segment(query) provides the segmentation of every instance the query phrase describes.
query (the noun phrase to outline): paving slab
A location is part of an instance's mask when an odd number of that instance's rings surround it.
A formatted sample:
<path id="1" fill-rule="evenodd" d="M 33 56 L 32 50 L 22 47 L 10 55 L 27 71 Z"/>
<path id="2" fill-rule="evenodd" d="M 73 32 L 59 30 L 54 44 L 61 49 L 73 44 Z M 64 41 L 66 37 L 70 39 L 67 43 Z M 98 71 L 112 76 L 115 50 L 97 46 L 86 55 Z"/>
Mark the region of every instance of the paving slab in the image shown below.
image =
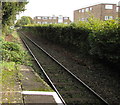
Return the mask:
<path id="1" fill-rule="evenodd" d="M 51 89 L 52 88 L 48 86 L 46 82 L 45 82 L 40 78 L 36 72 L 33 71 L 35 70 L 31 69 L 33 68 L 28 66 L 22 65 L 20 67 L 20 72 L 22 75 L 21 81 L 23 90 L 26 91 L 24 90 L 29 91 L 27 90 L 32 91 L 54 91 Z"/>
<path id="2" fill-rule="evenodd" d="M 20 73 L 22 74 L 21 82 L 23 91 L 21 93 L 23 96 L 24 97 L 24 101 L 25 105 L 37 105 L 35 104 L 42 105 L 58 105 L 58 104 L 62 105 L 62 103 L 57 94 L 55 93 L 57 92 L 53 92 L 53 90 L 37 75 L 31 67 L 27 66 L 21 65 L 20 69 Z"/>
<path id="3" fill-rule="evenodd" d="M 53 96 L 41 95 L 24 95 L 25 99 L 24 97 L 25 101 L 25 103 L 57 103 L 55 101 Z M 56 105 L 57 105 L 58 104 L 56 104 Z"/>
<path id="4" fill-rule="evenodd" d="M 19 103 L 20 105 L 24 105 L 23 102 L 23 97 L 21 93 L 22 89 L 21 88 L 21 83 L 19 81 L 15 81 L 15 85 L 11 88 L 8 86 L 9 87 L 4 87 L 3 85 L 2 90 L 0 93 L 1 97 L 1 103 L 5 103 L 2 105 L 6 104 L 6 105 L 10 104 L 14 104 Z"/>

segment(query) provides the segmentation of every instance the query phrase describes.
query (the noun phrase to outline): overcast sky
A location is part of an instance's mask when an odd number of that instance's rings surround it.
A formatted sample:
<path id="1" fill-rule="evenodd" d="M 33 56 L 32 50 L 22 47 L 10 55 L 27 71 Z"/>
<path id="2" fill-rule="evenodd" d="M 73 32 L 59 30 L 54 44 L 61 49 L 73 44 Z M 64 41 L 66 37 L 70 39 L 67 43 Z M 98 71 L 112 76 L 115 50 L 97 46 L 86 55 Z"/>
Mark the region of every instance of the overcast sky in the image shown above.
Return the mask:
<path id="1" fill-rule="evenodd" d="M 78 9 L 93 5 L 101 3 L 111 3 L 118 4 L 118 3 L 120 0 L 28 0 L 29 2 L 26 6 L 26 8 L 27 10 L 19 15 L 20 16 L 16 16 L 19 18 L 24 15 L 25 16 L 31 16 L 32 18 L 36 16 L 53 16 L 51 15 L 59 16 L 59 15 L 71 17 L 70 18 L 73 22 L 73 11 Z"/>

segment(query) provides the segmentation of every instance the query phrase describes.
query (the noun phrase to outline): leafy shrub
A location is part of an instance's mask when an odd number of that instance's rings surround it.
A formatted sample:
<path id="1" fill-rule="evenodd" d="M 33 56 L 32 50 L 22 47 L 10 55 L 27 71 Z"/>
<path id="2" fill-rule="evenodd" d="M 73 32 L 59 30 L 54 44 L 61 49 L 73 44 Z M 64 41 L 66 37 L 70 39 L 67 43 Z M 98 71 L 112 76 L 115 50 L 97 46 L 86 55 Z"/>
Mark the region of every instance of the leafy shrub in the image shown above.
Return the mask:
<path id="1" fill-rule="evenodd" d="M 13 51 L 19 51 L 20 49 L 20 45 L 18 44 L 16 44 L 12 42 L 7 42 L 7 41 L 3 43 L 2 46 L 3 49 Z"/>
<path id="2" fill-rule="evenodd" d="M 0 54 L 1 53 L 3 61 L 9 61 L 21 64 L 25 62 L 25 57 L 26 59 L 27 52 L 26 52 L 22 50 L 21 49 L 20 45 L 16 43 L 11 42 L 7 42 L 5 41 L 3 42 L 2 43 L 1 50 Z"/>
<path id="3" fill-rule="evenodd" d="M 66 24 L 51 24 L 53 25 L 49 24 L 51 25 L 28 25 L 23 27 L 23 30 L 26 31 L 30 31 L 37 34 L 38 36 L 38 32 L 40 36 L 54 43 L 58 43 L 65 46 L 70 47 L 74 47 L 72 48 L 80 49 L 78 50 L 85 53 L 89 51 L 85 50 L 89 48 L 87 42 L 88 44 L 87 36 L 88 38 L 89 32 L 90 31 L 87 27 L 83 27 L 80 25 L 76 26 L 76 24 L 64 25 Z"/>
<path id="4" fill-rule="evenodd" d="M 112 63 L 118 63 L 120 60 L 120 23 L 118 26 L 118 21 L 113 20 L 103 21 L 91 18 L 90 19 L 89 17 L 88 22 L 83 22 L 73 23 L 69 25 L 60 24 L 44 25 L 32 25 L 24 26 L 23 29 L 24 31 L 28 31 L 36 33 L 40 36 L 49 40 L 55 43 L 58 43 L 65 46 L 72 47 L 77 49 L 84 54 L 88 54 L 96 57 L 100 59 L 106 60 Z"/>
<path id="5" fill-rule="evenodd" d="M 113 20 L 109 20 L 109 21 L 102 22 L 102 24 L 99 24 L 96 28 L 92 29 L 92 33 L 90 33 L 89 38 L 89 42 L 91 47 L 90 52 L 90 54 L 98 57 L 101 59 L 103 59 L 109 61 L 113 63 L 118 63 L 120 60 L 120 25 L 118 25 L 118 23 Z"/>

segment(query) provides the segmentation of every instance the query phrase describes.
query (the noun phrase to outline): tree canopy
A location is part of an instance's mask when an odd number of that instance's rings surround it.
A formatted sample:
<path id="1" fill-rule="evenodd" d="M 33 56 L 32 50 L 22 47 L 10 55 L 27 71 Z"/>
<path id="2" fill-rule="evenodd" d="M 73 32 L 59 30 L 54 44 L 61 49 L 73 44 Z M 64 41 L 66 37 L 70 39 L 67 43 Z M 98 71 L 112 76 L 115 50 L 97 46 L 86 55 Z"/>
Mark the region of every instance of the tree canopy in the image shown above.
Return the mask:
<path id="1" fill-rule="evenodd" d="M 29 2 L 25 1 L 27 2 L 2 2 L 2 20 L 3 32 L 5 27 L 5 26 L 9 26 L 13 25 L 15 20 L 16 20 L 16 15 L 23 11 L 25 11 L 25 5 Z"/>
<path id="2" fill-rule="evenodd" d="M 25 25 L 32 24 L 33 22 L 32 18 L 28 16 L 22 16 L 24 17 L 20 17 L 22 18 L 18 20 L 16 24 L 16 26 L 20 26 Z"/>

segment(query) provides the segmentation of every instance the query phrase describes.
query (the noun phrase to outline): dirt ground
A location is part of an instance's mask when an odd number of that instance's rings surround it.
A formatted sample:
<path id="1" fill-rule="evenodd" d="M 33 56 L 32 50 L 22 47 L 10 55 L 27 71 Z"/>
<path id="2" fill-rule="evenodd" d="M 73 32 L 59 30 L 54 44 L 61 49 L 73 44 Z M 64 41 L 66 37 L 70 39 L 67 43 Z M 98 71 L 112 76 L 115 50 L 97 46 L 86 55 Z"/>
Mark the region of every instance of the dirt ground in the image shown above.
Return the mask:
<path id="1" fill-rule="evenodd" d="M 5 37 L 5 41 L 9 41 L 10 42 L 14 41 L 16 39 L 10 34 L 6 36 Z"/>

